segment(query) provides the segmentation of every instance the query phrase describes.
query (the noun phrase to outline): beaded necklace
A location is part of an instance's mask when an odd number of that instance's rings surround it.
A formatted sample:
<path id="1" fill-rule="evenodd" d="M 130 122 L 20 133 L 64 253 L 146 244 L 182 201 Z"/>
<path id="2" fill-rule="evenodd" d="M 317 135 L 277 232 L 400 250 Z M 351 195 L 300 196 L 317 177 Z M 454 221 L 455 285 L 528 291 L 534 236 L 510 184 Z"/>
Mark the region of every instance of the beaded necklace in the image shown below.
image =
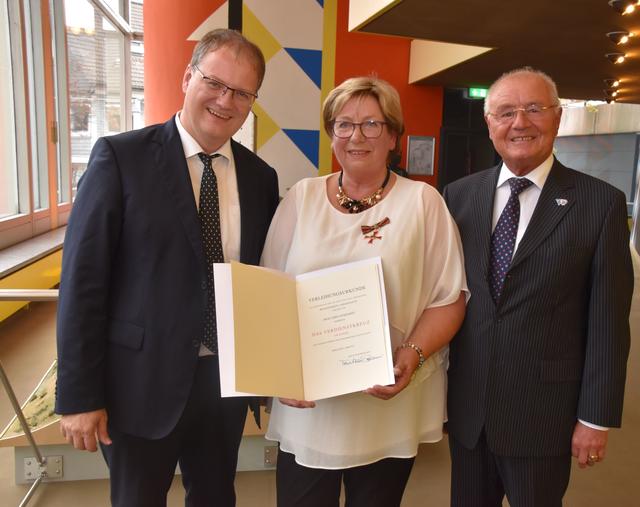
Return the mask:
<path id="1" fill-rule="evenodd" d="M 344 191 L 342 185 L 343 171 L 340 172 L 338 183 L 338 192 L 336 195 L 339 205 L 345 209 L 350 213 L 359 213 L 375 205 L 381 198 L 383 192 L 390 178 L 390 170 L 387 168 L 386 176 L 381 186 L 372 194 L 359 200 L 349 197 Z"/>

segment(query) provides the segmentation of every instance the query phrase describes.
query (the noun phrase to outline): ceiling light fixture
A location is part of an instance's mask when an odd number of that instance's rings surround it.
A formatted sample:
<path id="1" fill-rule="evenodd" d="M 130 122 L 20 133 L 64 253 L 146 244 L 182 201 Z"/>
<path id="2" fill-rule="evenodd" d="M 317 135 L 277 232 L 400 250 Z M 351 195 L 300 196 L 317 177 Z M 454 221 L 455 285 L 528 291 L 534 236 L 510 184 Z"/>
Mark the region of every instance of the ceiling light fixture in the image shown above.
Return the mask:
<path id="1" fill-rule="evenodd" d="M 636 6 L 640 4 L 640 2 L 633 0 L 609 0 L 608 4 L 615 10 L 622 15 L 630 14 L 630 13 L 634 12 Z"/>
<path id="2" fill-rule="evenodd" d="M 618 94 L 618 91 L 613 89 L 603 89 L 604 92 L 607 97 L 615 98 Z"/>
<path id="3" fill-rule="evenodd" d="M 620 84 L 620 80 L 616 79 L 604 79 L 605 86 L 608 88 L 617 88 Z"/>
<path id="4" fill-rule="evenodd" d="M 614 31 L 606 34 L 609 39 L 613 42 L 618 45 L 622 44 L 626 44 L 628 42 L 630 37 L 634 36 L 634 33 L 630 32 L 622 31 Z"/>
<path id="5" fill-rule="evenodd" d="M 605 56 L 611 63 L 618 64 L 624 62 L 626 55 L 627 54 L 621 53 L 607 53 L 609 54 L 605 54 Z"/>

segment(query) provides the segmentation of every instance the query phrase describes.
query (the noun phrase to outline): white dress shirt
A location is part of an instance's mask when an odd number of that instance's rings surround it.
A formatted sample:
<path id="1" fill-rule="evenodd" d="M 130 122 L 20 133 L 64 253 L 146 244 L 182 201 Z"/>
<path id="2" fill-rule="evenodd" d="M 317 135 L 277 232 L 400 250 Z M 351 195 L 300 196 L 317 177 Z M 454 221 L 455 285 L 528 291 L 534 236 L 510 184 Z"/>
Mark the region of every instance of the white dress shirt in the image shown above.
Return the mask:
<path id="1" fill-rule="evenodd" d="M 235 163 L 231 147 L 231 143 L 229 139 L 216 151 L 208 155 L 218 154 L 222 155 L 211 161 L 216 178 L 218 189 L 221 233 L 224 258 L 225 262 L 235 261 L 240 261 L 240 208 Z M 204 167 L 198 155 L 203 150 L 195 139 L 185 130 L 180 121 L 178 113 L 175 118 L 189 170 L 196 205 L 199 209 L 200 186 Z"/>
<path id="2" fill-rule="evenodd" d="M 514 255 L 521 240 L 529 224 L 544 185 L 552 167 L 554 160 L 553 154 L 550 154 L 548 158 L 541 164 L 533 170 L 524 176 L 534 183 L 519 194 L 520 208 L 520 216 L 514 251 Z M 507 182 L 510 178 L 517 177 L 503 162 L 500 172 L 495 193 L 493 213 L 492 230 L 494 229 L 511 193 L 509 184 Z M 609 430 L 608 428 L 600 426 L 582 420 L 578 420 L 587 427 L 603 431 Z"/>
<path id="3" fill-rule="evenodd" d="M 514 250 L 514 254 L 527 228 L 539 198 L 541 192 L 553 164 L 553 155 L 551 154 L 545 161 L 529 173 L 524 176 L 534 183 L 519 194 L 520 208 L 520 216 L 518 230 Z M 509 198 L 511 191 L 507 180 L 518 177 L 503 162 L 500 172 L 495 193 L 492 226 L 492 231 L 494 230 L 501 214 Z"/>
<path id="4" fill-rule="evenodd" d="M 223 249 L 224 261 L 240 260 L 240 227 L 241 223 L 240 208 L 235 163 L 231 147 L 231 143 L 229 139 L 219 149 L 208 155 L 219 154 L 220 156 L 212 160 L 212 166 L 217 180 L 220 218 L 221 236 Z M 200 188 L 204 166 L 198 155 L 204 151 L 199 144 L 185 129 L 180 120 L 180 112 L 175 117 L 177 127 L 181 140 L 190 176 L 196 206 L 199 210 Z M 212 353 L 201 344 L 200 355 L 209 355 Z"/>

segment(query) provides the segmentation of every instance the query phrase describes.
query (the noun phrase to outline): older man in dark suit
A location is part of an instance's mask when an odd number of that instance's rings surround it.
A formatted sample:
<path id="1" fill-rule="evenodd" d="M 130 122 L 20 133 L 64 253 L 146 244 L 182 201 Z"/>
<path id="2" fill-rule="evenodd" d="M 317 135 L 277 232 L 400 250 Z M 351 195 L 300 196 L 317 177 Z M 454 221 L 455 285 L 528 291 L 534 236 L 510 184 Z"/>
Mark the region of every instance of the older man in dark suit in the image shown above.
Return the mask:
<path id="1" fill-rule="evenodd" d="M 492 85 L 485 104 L 485 116 L 493 143 L 504 162 L 498 166 L 454 182 L 445 189 L 445 199 L 459 227 L 464 247 L 467 277 L 471 295 L 464 324 L 451 343 L 448 402 L 450 447 L 452 460 L 452 506 L 501 506 L 505 493 L 511 506 L 560 506 L 568 484 L 572 454 L 581 467 L 592 466 L 605 458 L 608 428 L 620 426 L 629 342 L 628 317 L 633 281 L 629 250 L 626 205 L 623 193 L 604 182 L 563 166 L 552 156 L 553 145 L 560 123 L 561 112 L 555 83 L 545 74 L 525 67 L 505 74 Z"/>
<path id="2" fill-rule="evenodd" d="M 220 398 L 212 263 L 233 260 L 257 265 L 272 215 L 278 203 L 277 173 L 250 151 L 230 139 L 247 117 L 263 78 L 266 63 L 260 50 L 236 31 L 218 29 L 206 35 L 197 45 L 181 82 L 185 97 L 181 112 L 164 124 L 97 140 L 78 190 L 65 239 L 58 319 L 58 377 L 56 411 L 62 415 L 61 428 L 67 440 L 77 448 L 95 451 L 99 440 L 110 470 L 112 504 L 119 506 L 164 506 L 177 462 L 181 468 L 188 506 L 235 506 L 234 479 L 238 450 L 247 411 L 246 398 Z"/>

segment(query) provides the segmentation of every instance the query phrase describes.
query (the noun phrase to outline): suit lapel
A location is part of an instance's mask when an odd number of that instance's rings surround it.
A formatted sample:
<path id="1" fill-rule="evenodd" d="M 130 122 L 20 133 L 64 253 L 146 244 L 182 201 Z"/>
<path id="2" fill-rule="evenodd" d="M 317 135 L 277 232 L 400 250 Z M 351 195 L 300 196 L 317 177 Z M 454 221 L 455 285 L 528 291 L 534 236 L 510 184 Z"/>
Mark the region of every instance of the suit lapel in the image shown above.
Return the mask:
<path id="1" fill-rule="evenodd" d="M 477 253 L 479 254 L 480 272 L 488 275 L 492 226 L 493 206 L 496 186 L 499 174 L 500 166 L 496 166 L 485 173 L 485 177 L 479 183 L 473 196 L 474 201 L 470 207 L 478 212 L 474 213 L 473 233 L 476 237 Z"/>
<path id="2" fill-rule="evenodd" d="M 555 160 L 541 193 L 530 222 L 518 247 L 511 265 L 511 269 L 528 257 L 545 239 L 556 227 L 575 203 L 574 183 L 570 173 L 562 164 Z"/>
<path id="3" fill-rule="evenodd" d="M 231 140 L 231 146 L 234 159 L 241 216 L 240 253 L 240 258 L 241 262 L 245 262 L 250 255 L 250 245 L 248 240 L 250 233 L 250 224 L 254 222 L 251 217 L 254 207 L 251 191 L 255 184 L 251 179 L 250 163 L 242 149 L 238 146 L 234 140 Z"/>
<path id="4" fill-rule="evenodd" d="M 180 221 L 197 258 L 202 265 L 206 265 L 202 241 L 201 228 L 189 173 L 179 133 L 175 124 L 175 116 L 160 127 L 154 141 L 159 144 L 159 149 L 155 151 L 156 157 L 155 163 L 161 175 L 161 179 L 168 191 L 176 210 L 176 216 Z"/>

